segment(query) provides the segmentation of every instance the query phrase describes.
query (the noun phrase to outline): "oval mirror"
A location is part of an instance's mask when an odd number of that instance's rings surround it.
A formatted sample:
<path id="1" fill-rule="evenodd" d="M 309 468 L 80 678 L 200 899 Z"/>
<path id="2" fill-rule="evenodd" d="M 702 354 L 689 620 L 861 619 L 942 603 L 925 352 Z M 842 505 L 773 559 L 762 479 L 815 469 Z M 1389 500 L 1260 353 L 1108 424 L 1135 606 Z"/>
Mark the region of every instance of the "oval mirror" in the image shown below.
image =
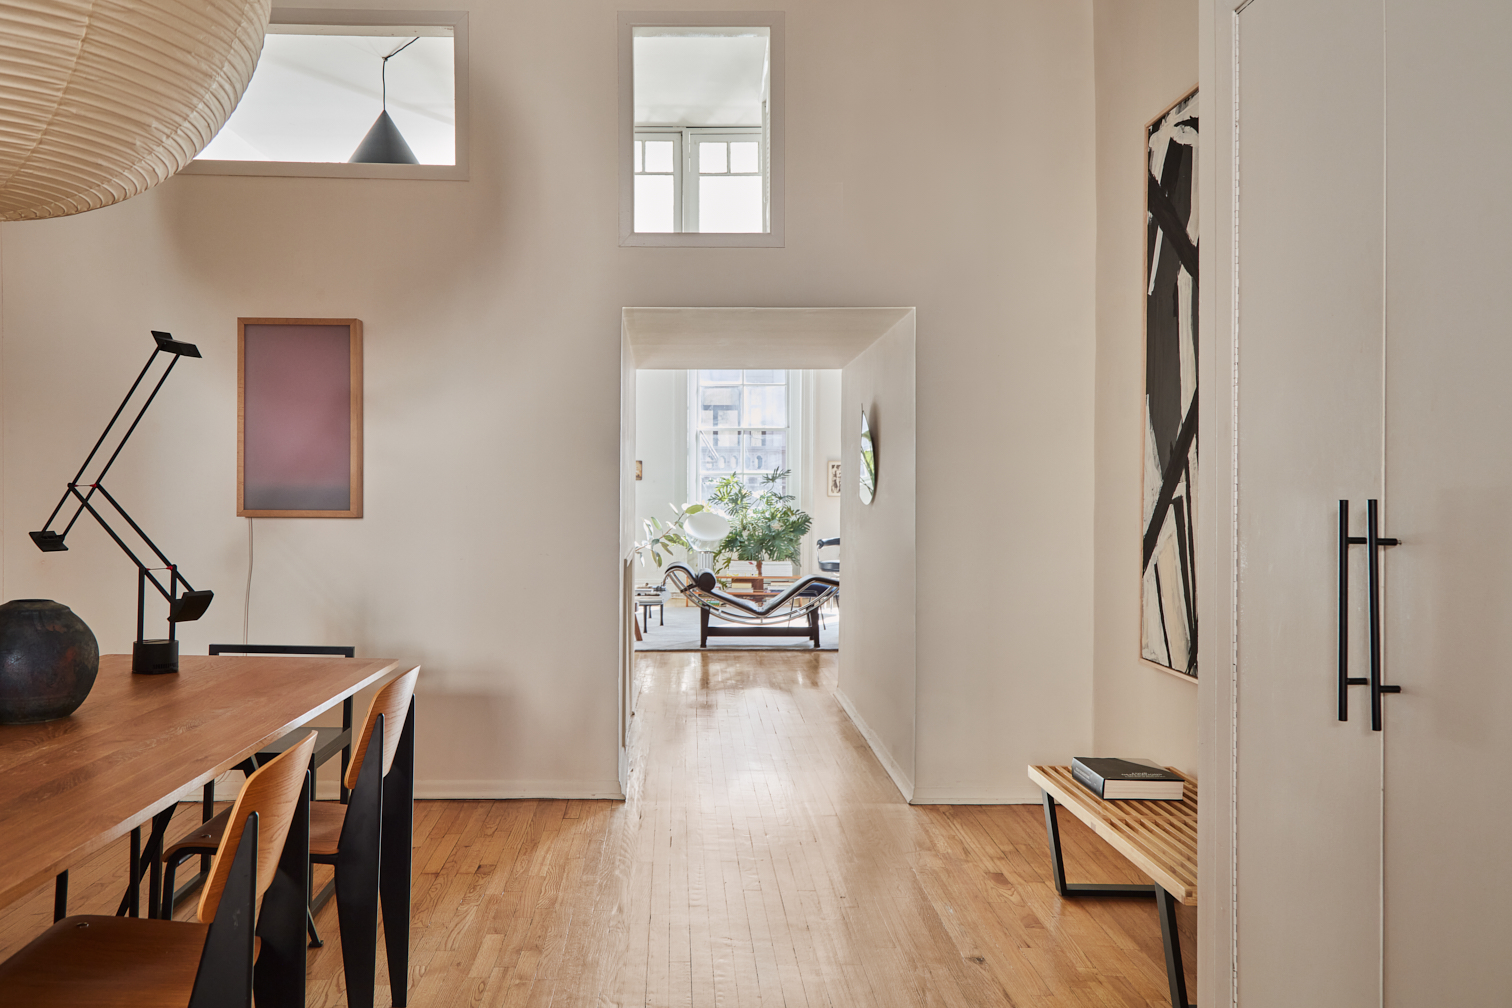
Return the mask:
<path id="1" fill-rule="evenodd" d="M 876 482 L 876 459 L 874 439 L 869 426 L 864 408 L 861 417 L 860 452 L 860 497 L 863 503 L 870 504 L 874 498 Z"/>

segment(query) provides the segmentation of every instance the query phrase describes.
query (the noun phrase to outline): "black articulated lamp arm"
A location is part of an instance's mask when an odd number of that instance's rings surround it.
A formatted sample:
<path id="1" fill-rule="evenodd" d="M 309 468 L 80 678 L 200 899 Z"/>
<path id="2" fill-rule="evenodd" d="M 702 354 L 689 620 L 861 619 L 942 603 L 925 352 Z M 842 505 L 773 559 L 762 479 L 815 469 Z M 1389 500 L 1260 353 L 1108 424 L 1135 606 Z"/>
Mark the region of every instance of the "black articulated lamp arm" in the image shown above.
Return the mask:
<path id="1" fill-rule="evenodd" d="M 29 532 L 32 541 L 44 552 L 67 551 L 66 537 L 86 511 L 127 555 L 138 569 L 137 641 L 134 646 L 133 672 L 177 672 L 176 623 L 200 619 L 213 599 L 213 591 L 195 589 L 105 487 L 103 481 L 181 356 L 201 358 L 196 345 L 174 339 L 170 333 L 152 331 L 156 347 L 104 429 L 40 531 Z M 96 474 L 86 482 L 86 475 L 161 354 L 171 358 Z M 144 618 L 146 587 L 149 582 L 169 603 L 169 634 L 166 639 L 144 640 Z M 94 502 L 97 494 L 151 553 L 158 563 L 146 563 L 111 525 Z M 51 526 L 72 498 L 78 505 L 61 531 L 51 531 Z M 156 572 L 167 571 L 166 586 Z"/>

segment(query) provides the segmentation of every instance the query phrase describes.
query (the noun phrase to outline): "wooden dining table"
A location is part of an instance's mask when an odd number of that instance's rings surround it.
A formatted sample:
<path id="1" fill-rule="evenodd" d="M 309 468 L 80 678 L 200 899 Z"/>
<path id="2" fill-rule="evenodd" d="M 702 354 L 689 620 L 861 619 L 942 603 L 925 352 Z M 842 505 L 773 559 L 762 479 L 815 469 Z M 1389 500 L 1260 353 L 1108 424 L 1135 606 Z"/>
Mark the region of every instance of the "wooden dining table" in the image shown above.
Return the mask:
<path id="1" fill-rule="evenodd" d="M 159 813 L 181 792 L 208 782 L 364 688 L 381 684 L 414 666 L 397 660 L 278 656 L 183 656 L 178 674 L 133 675 L 130 655 L 103 655 L 92 692 L 80 708 L 68 717 L 36 724 L 0 725 L 0 907 L 29 893 Z"/>

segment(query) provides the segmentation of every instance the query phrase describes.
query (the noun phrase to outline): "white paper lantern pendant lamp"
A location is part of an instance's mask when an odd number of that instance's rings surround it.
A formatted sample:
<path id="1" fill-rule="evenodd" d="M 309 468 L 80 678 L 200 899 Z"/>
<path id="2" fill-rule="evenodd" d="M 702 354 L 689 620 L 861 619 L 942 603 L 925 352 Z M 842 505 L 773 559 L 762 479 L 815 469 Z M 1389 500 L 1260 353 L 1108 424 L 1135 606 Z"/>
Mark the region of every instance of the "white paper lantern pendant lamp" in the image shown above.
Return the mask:
<path id="1" fill-rule="evenodd" d="M 94 210 L 135 196 L 171 177 L 209 143 L 235 108 L 258 61 L 269 16 L 270 0 L 30 0 L 24 3 L 0 3 L 0 221 L 38 220 Z"/>
<path id="2" fill-rule="evenodd" d="M 405 43 L 382 58 L 381 72 L 382 92 L 382 111 L 347 163 L 370 163 L 419 164 L 418 160 L 386 110 L 386 69 L 388 61 L 418 40 L 417 38 Z"/>

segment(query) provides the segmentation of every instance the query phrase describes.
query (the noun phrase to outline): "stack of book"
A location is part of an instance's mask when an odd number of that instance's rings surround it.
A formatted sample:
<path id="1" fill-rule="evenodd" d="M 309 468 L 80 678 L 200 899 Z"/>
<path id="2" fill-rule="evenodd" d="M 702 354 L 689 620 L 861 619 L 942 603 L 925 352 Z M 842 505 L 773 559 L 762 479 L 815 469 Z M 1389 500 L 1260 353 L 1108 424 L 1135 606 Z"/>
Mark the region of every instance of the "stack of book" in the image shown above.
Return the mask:
<path id="1" fill-rule="evenodd" d="M 1153 761 L 1139 758 L 1102 758 L 1078 757 L 1073 760 L 1072 773 L 1075 779 L 1098 797 L 1108 800 L 1141 799 L 1164 800 L 1179 800 L 1183 798 L 1184 782 L 1182 777 L 1165 769 Z"/>

